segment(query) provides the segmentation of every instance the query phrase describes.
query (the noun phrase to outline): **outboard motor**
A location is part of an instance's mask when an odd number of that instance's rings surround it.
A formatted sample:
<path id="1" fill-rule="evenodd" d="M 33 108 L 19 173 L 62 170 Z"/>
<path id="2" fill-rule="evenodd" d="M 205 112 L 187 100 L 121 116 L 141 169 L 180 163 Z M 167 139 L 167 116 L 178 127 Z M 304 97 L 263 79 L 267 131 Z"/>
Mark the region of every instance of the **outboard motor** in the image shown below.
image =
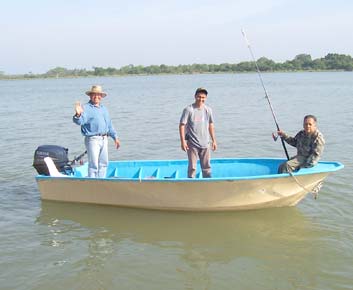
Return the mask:
<path id="1" fill-rule="evenodd" d="M 45 175 L 50 176 L 46 163 L 44 161 L 44 157 L 50 157 L 53 161 L 59 172 L 68 175 L 72 174 L 73 170 L 69 161 L 68 156 L 68 149 L 60 146 L 54 145 L 41 145 L 35 150 L 34 157 L 33 165 L 34 167 L 40 175 Z"/>

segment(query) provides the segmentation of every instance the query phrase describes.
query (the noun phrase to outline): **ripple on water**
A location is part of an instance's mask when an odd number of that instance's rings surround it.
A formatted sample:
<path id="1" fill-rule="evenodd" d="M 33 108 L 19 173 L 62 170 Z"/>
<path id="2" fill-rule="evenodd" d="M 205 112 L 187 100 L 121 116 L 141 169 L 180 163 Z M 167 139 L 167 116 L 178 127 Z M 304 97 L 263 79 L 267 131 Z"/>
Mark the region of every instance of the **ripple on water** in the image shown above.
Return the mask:
<path id="1" fill-rule="evenodd" d="M 352 73 L 332 73 L 270 74 L 264 75 L 281 128 L 293 135 L 301 128 L 302 116 L 313 113 L 318 116 L 320 129 L 325 134 L 326 144 L 324 159 L 341 161 L 346 167 L 327 178 L 317 200 L 308 195 L 297 207 L 229 213 L 184 213 L 149 211 L 100 206 L 42 202 L 34 179 L 35 171 L 32 167 L 34 150 L 40 145 L 53 144 L 68 147 L 70 158 L 85 151 L 78 127 L 72 123 L 73 105 L 76 100 L 86 103 L 87 97 L 82 92 L 94 83 L 100 83 L 110 91 L 104 102 L 109 110 L 121 141 L 121 148 L 117 152 L 110 141 L 110 158 L 119 160 L 136 159 L 186 158 L 179 145 L 178 124 L 182 109 L 193 101 L 193 94 L 197 86 L 206 86 L 210 93 L 207 101 L 214 109 L 218 150 L 212 153 L 212 157 L 285 157 L 280 142 L 273 142 L 271 136 L 275 126 L 256 74 L 164 76 L 40 80 L 1 82 L 3 95 L 8 96 L 7 101 L 0 109 L 0 115 L 5 116 L 0 124 L 0 130 L 6 132 L 1 140 L 3 150 L 0 159 L 0 213 L 1 286 L 5 289 L 115 289 L 166 289 L 202 289 L 328 289 L 350 289 L 353 257 L 352 200 L 353 185 L 351 177 L 352 160 L 352 138 L 347 129 L 353 118 L 349 108 L 353 107 Z M 296 152 L 288 145 L 290 156 Z"/>

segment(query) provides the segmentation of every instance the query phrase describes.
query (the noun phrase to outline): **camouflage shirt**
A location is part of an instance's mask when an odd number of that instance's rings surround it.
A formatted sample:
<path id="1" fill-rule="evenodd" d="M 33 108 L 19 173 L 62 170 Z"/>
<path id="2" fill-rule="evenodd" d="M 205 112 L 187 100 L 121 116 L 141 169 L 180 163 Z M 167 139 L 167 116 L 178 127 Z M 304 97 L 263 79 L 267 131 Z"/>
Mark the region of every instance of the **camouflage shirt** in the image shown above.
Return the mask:
<path id="1" fill-rule="evenodd" d="M 317 164 L 321 156 L 324 149 L 325 141 L 322 134 L 318 129 L 314 134 L 310 135 L 306 134 L 304 130 L 300 130 L 294 138 L 289 136 L 285 134 L 284 139 L 287 143 L 297 148 L 297 156 L 305 157 L 306 162 L 301 166 L 306 167 L 311 167 Z"/>

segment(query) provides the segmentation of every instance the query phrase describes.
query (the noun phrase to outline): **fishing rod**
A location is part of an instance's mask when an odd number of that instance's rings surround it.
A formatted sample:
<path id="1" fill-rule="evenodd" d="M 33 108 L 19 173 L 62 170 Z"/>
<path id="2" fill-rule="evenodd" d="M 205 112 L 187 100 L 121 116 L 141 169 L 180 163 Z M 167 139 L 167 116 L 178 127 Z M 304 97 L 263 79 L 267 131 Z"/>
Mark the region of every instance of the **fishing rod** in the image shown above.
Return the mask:
<path id="1" fill-rule="evenodd" d="M 86 149 L 83 153 L 76 157 L 70 162 L 69 163 L 70 165 L 74 165 L 75 163 L 79 161 L 81 162 L 81 159 L 85 156 L 83 155 L 87 154 L 87 150 Z"/>
<path id="2" fill-rule="evenodd" d="M 262 86 L 265 93 L 265 97 L 267 100 L 273 116 L 277 129 L 277 131 L 280 131 L 280 129 L 275 113 L 268 94 L 262 78 L 261 72 L 255 58 L 249 42 L 243 29 L 241 29 L 241 31 L 246 42 L 251 55 L 253 61 L 256 67 L 257 72 Z M 281 135 L 281 142 L 287 158 L 288 161 L 289 159 L 289 157 L 288 152 L 283 138 Z M 275 137 L 274 140 L 276 141 Z"/>

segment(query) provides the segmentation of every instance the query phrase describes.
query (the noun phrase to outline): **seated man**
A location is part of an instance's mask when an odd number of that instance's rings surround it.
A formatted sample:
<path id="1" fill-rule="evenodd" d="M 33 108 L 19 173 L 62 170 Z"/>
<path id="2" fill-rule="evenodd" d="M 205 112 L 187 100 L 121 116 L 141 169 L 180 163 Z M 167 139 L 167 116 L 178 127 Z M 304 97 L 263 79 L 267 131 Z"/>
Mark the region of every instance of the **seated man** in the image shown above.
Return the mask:
<path id="1" fill-rule="evenodd" d="M 322 154 L 324 147 L 325 141 L 321 132 L 317 128 L 317 118 L 312 115 L 307 115 L 304 118 L 303 127 L 305 129 L 298 132 L 295 137 L 291 137 L 286 134 L 282 131 L 278 131 L 278 135 L 282 137 L 285 141 L 287 143 L 297 148 L 297 155 L 293 157 L 289 160 L 279 165 L 278 173 L 286 173 L 298 170 L 301 168 L 307 168 L 312 167 L 317 164 Z"/>

